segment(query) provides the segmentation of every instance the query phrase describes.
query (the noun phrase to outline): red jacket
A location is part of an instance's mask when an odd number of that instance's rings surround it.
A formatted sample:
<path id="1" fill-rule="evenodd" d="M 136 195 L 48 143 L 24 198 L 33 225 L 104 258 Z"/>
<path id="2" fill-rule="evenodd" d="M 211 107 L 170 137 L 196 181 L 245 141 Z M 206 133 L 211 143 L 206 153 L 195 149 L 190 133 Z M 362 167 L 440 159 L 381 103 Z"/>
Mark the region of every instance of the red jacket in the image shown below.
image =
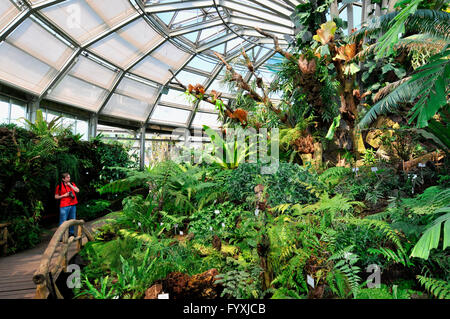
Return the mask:
<path id="1" fill-rule="evenodd" d="M 65 197 L 60 199 L 60 207 L 65 207 L 75 205 L 78 203 L 76 195 L 76 193 L 71 187 L 64 184 L 63 185 L 62 190 L 60 190 L 61 184 L 60 184 L 56 187 L 55 194 L 61 196 L 70 191 L 72 191 L 74 198 L 69 197 L 71 196 Z M 72 183 L 72 185 L 76 187 L 75 183 Z"/>

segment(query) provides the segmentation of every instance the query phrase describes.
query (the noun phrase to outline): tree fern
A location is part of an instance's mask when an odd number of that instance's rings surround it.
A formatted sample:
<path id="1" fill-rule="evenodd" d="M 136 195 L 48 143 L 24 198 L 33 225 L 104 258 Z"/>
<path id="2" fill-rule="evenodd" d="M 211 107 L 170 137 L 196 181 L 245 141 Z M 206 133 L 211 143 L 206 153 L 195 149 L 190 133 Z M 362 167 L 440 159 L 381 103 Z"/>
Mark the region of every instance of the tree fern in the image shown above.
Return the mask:
<path id="1" fill-rule="evenodd" d="M 446 281 L 438 279 L 429 278 L 422 276 L 418 275 L 416 277 L 421 285 L 425 286 L 425 289 L 431 293 L 431 294 L 437 298 L 442 299 L 450 299 L 450 284 Z"/>

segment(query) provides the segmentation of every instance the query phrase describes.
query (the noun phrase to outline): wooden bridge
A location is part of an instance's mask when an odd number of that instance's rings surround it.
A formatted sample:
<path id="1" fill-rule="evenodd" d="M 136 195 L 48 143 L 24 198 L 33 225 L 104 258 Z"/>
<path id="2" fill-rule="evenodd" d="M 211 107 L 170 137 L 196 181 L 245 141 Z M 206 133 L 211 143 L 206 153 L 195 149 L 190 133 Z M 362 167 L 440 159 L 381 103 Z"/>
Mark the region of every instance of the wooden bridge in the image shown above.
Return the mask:
<path id="1" fill-rule="evenodd" d="M 60 272 L 64 270 L 67 265 L 67 261 L 71 259 L 87 241 L 93 239 L 91 234 L 92 226 L 79 220 L 69 220 L 58 227 L 51 238 L 45 238 L 39 245 L 32 249 L 10 256 L 0 257 L 0 299 L 24 299 L 45 298 L 51 293 L 61 298 L 58 289 L 54 290 L 54 283 Z M 68 230 L 70 226 L 74 226 L 76 230 L 76 237 L 68 237 Z"/>

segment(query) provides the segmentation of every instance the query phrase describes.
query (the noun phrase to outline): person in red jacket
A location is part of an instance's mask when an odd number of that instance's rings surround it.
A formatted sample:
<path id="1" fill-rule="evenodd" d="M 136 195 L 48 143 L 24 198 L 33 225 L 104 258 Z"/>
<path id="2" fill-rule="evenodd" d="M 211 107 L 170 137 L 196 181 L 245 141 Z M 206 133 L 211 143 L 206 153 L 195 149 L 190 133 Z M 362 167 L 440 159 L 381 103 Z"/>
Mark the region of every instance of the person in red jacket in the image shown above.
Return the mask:
<path id="1" fill-rule="evenodd" d="M 79 193 L 79 188 L 75 184 L 70 182 L 70 173 L 63 173 L 61 183 L 56 187 L 55 194 L 55 199 L 60 200 L 60 219 L 59 226 L 66 220 L 76 219 L 76 204 L 78 203 L 76 193 Z M 69 236 L 74 236 L 74 228 L 73 226 L 69 228 Z"/>

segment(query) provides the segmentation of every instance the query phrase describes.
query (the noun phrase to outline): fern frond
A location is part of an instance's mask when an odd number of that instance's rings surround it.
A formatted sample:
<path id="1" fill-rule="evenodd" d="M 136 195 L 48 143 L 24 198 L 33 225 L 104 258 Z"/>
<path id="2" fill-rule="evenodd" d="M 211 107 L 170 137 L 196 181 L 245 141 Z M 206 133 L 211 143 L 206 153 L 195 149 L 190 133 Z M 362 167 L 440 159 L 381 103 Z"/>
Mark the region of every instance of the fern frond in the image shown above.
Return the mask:
<path id="1" fill-rule="evenodd" d="M 450 299 L 450 284 L 446 281 L 438 279 L 429 278 L 419 275 L 416 276 L 416 277 L 421 285 L 425 286 L 425 289 L 431 293 L 434 296 L 439 299 Z"/>

